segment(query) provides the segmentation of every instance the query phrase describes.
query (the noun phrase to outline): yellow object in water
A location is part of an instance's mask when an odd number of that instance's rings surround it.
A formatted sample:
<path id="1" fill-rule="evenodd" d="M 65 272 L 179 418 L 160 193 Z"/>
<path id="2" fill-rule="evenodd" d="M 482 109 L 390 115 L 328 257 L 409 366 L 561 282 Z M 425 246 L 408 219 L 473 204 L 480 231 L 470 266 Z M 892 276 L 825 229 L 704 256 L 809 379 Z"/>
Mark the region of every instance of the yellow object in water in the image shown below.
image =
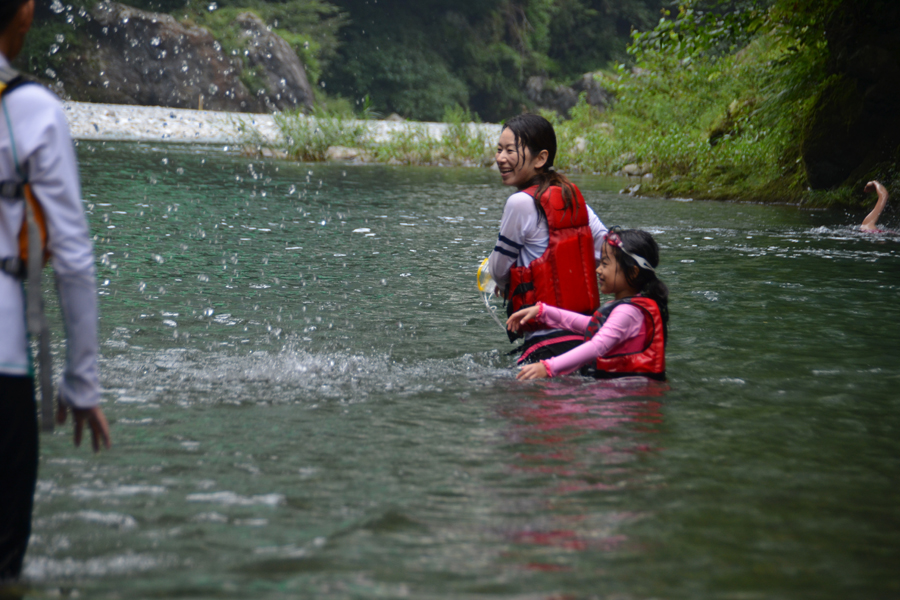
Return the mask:
<path id="1" fill-rule="evenodd" d="M 485 258 L 482 262 L 477 271 L 477 284 L 479 291 L 493 294 L 495 285 L 492 277 L 488 269 L 488 258 Z"/>

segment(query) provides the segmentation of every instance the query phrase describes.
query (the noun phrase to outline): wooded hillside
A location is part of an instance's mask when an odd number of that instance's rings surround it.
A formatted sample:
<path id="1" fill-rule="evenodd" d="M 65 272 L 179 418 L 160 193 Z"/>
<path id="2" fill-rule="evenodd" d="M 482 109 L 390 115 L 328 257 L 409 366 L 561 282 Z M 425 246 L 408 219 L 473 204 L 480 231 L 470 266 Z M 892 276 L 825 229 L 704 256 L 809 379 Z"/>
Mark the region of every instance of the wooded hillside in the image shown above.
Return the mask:
<path id="1" fill-rule="evenodd" d="M 159 24 L 152 13 L 143 14 L 144 25 L 127 24 L 127 9 L 100 10 L 93 0 L 39 0 L 36 26 L 17 65 L 75 100 L 147 103 L 132 92 L 158 86 L 149 97 L 168 106 L 241 100 L 233 110 L 257 111 L 296 108 L 367 117 L 397 113 L 410 120 L 499 121 L 524 110 L 557 109 L 544 113 L 558 124 L 561 168 L 611 174 L 633 165 L 632 172 L 654 176 L 641 184 L 657 193 L 701 197 L 823 203 L 859 201 L 862 183 L 876 177 L 894 185 L 900 152 L 900 2 L 892 0 L 592 0 L 130 0 L 137 8 L 166 14 L 170 40 L 155 38 Z M 110 57 L 120 55 L 131 69 L 110 85 Z M 572 107 L 584 81 L 602 91 L 600 102 L 587 98 Z M 199 39 L 193 63 L 183 59 L 179 40 Z M 551 104 L 562 89 L 571 101 L 561 109 Z M 272 50 L 284 43 L 297 57 Z M 102 19 L 113 11 L 119 22 Z M 273 53 L 281 62 L 273 72 Z"/>

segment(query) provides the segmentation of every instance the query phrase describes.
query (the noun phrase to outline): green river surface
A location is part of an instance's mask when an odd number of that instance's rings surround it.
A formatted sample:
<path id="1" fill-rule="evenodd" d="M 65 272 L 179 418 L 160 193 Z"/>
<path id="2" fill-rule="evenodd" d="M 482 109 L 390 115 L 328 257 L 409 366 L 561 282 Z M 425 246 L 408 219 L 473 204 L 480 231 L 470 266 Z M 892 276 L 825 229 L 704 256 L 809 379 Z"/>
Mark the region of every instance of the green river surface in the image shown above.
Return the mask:
<path id="1" fill-rule="evenodd" d="M 44 437 L 33 527 L 25 574 L 30 596 L 100 598 L 593 598 L 622 600 L 660 598 L 900 598 L 900 237 L 861 235 L 852 229 L 862 216 L 795 207 L 640 198 L 617 194 L 624 181 L 590 176 L 573 178 L 605 224 L 647 229 L 661 243 L 661 276 L 671 289 L 667 384 L 570 378 L 518 383 L 507 338 L 487 312 L 475 287 L 475 271 L 492 248 L 508 190 L 491 170 L 292 163 L 251 159 L 220 147 L 83 142 L 77 148 L 99 271 L 102 405 L 111 422 L 114 448 L 96 455 L 71 448 L 71 426 Z M 64 351 L 58 332 L 53 339 L 58 371 Z M 49 309 L 60 332 L 56 302 Z"/>

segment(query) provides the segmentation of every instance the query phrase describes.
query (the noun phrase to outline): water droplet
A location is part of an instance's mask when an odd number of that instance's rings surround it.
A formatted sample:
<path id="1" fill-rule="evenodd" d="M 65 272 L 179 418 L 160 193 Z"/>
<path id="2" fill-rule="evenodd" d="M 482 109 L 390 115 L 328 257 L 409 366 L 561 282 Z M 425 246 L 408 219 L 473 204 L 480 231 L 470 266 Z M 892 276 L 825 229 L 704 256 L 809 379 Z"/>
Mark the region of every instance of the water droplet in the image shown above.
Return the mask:
<path id="1" fill-rule="evenodd" d="M 150 42 L 152 46 L 159 46 L 161 42 L 161 41 L 160 37 L 156 36 L 158 37 L 153 37 Z"/>
<path id="2" fill-rule="evenodd" d="M 211 2 L 207 7 L 209 12 L 213 12 L 213 11 L 217 10 L 218 6 L 216 2 Z"/>
<path id="3" fill-rule="evenodd" d="M 168 158 L 164 158 L 161 160 L 161 164 L 166 165 L 168 164 Z"/>
<path id="4" fill-rule="evenodd" d="M 139 292 L 143 293 L 145 291 L 146 287 L 146 283 L 142 281 L 143 282 L 140 282 L 138 287 L 139 291 Z"/>
<path id="5" fill-rule="evenodd" d="M 198 275 L 198 280 L 202 282 L 207 282 L 209 281 L 209 277 L 205 274 L 202 274 Z"/>
<path id="6" fill-rule="evenodd" d="M 203 312 L 204 316 L 208 317 L 212 317 L 213 316 L 215 311 L 210 307 L 211 308 L 206 308 Z"/>
<path id="7" fill-rule="evenodd" d="M 158 264 L 162 264 L 164 263 L 164 259 L 161 255 L 157 254 L 155 254 L 154 253 L 153 258 Z"/>

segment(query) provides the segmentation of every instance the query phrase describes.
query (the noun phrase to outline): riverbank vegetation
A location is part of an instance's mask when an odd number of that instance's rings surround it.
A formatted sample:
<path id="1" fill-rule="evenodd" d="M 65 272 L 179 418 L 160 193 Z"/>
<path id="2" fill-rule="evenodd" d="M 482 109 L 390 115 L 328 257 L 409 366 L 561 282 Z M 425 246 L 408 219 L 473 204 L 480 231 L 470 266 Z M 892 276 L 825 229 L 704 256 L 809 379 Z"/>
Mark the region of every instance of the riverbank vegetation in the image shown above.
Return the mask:
<path id="1" fill-rule="evenodd" d="M 865 181 L 878 178 L 894 186 L 899 156 L 897 102 L 900 47 L 893 33 L 900 22 L 900 5 L 879 0 L 803 0 L 739 1 L 687 0 L 649 31 L 635 32 L 628 50 L 634 61 L 634 69 L 622 66 L 609 84 L 619 102 L 607 115 L 596 115 L 585 105 L 573 112 L 573 120 L 558 124 L 563 136 L 569 138 L 560 166 L 606 172 L 620 168 L 625 156 L 653 173 L 653 190 L 670 195 L 805 203 L 819 205 L 860 202 Z M 577 134 L 582 143 L 570 143 Z"/>
<path id="2" fill-rule="evenodd" d="M 877 177 L 894 186 L 900 153 L 900 67 L 900 3 L 890 0 L 592 0 L 218 0 L 131 0 L 139 8 L 170 13 L 183 22 L 205 26 L 236 60 L 244 60 L 230 24 L 241 10 L 254 11 L 296 50 L 316 91 L 315 119 L 293 112 L 277 116 L 286 141 L 279 150 L 298 160 L 341 158 L 407 164 L 488 164 L 494 142 L 470 122 L 497 122 L 525 110 L 542 110 L 530 87 L 536 80 L 547 90 L 590 71 L 614 100 L 604 112 L 583 95 L 574 109 L 542 112 L 555 123 L 561 145 L 556 165 L 564 171 L 643 174 L 642 189 L 667 195 L 823 204 L 860 202 L 862 183 Z M 65 67 L 66 49 L 83 45 L 77 19 L 89 11 L 90 0 L 74 0 L 73 6 L 47 3 L 24 60 L 35 73 L 49 77 Z M 430 135 L 425 125 L 412 124 L 376 141 L 364 120 L 392 112 L 414 121 L 444 120 L 451 124 L 443 138 Z M 244 68 L 248 89 L 258 89 L 253 64 Z"/>
<path id="3" fill-rule="evenodd" d="M 892 186 L 897 174 L 898 145 L 895 139 L 880 139 L 865 128 L 871 117 L 864 102 L 853 96 L 883 93 L 883 78 L 860 82 L 834 55 L 852 49 L 854 32 L 886 13 L 870 1 L 870 14 L 864 19 L 849 0 L 742 2 L 687 0 L 674 12 L 666 12 L 654 29 L 634 32 L 627 50 L 630 61 L 597 75 L 603 87 L 616 95 L 613 109 L 602 112 L 582 99 L 566 116 L 543 110 L 557 129 L 560 150 L 556 163 L 561 170 L 611 174 L 624 172 L 640 177 L 643 190 L 675 196 L 802 203 L 816 205 L 859 203 L 861 189 L 866 180 L 880 178 Z M 469 135 L 464 142 L 435 140 L 413 125 L 376 145 L 363 135 L 339 143 L 359 147 L 361 160 L 423 164 L 488 164 L 494 140 Z M 845 140 L 855 129 L 861 137 L 837 149 L 845 159 L 841 165 L 824 148 L 827 142 L 829 119 L 838 118 L 838 140 Z M 460 132 L 469 113 L 460 109 L 444 114 Z M 882 107 L 883 125 L 890 129 L 898 120 Z M 845 32 L 842 39 L 828 34 L 835 29 Z M 833 96 L 851 98 L 836 105 Z"/>

